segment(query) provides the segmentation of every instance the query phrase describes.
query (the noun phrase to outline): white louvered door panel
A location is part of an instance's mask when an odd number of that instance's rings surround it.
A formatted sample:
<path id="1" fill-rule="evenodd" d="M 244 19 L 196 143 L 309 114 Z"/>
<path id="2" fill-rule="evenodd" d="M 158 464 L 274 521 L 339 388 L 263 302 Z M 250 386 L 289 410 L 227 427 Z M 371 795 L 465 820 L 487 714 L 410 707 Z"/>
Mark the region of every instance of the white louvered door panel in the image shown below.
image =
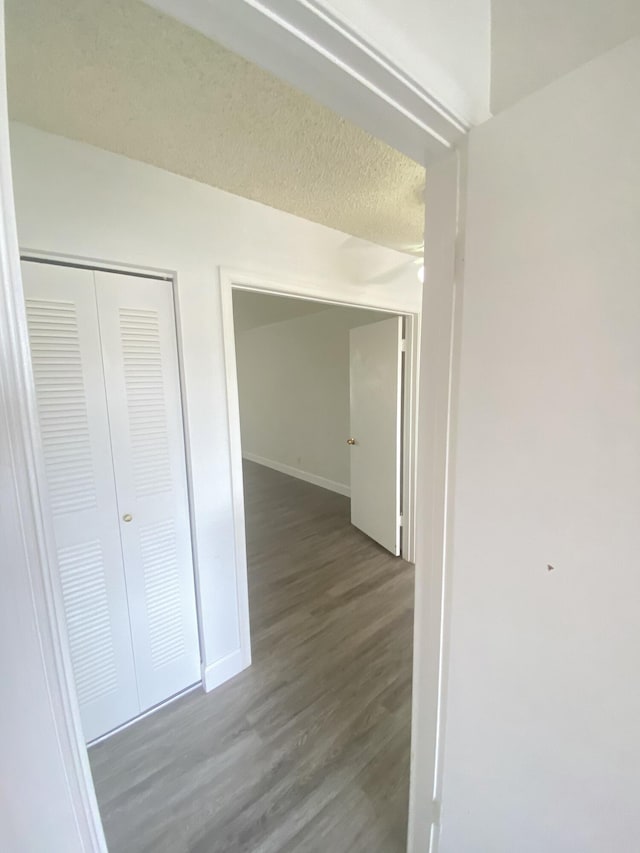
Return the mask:
<path id="1" fill-rule="evenodd" d="M 118 274 L 95 272 L 107 394 L 126 577 L 129 596 L 131 629 L 141 707 L 149 708 L 201 679 L 190 530 L 183 429 L 172 290 L 171 283 Z M 121 520 L 130 515 L 132 521 Z"/>
<path id="2" fill-rule="evenodd" d="M 49 497 L 52 508 L 63 599 L 70 650 L 85 738 L 90 741 L 140 713 L 134 666 L 108 422 L 93 272 L 85 270 L 23 261 L 22 268 L 30 342 Z"/>

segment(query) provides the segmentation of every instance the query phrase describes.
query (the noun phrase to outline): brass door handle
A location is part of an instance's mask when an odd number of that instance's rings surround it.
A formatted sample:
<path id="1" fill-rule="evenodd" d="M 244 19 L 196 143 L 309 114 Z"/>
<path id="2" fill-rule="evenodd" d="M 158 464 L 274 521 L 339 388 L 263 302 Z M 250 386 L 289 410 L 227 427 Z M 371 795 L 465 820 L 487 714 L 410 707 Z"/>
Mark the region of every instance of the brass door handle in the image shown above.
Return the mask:
<path id="1" fill-rule="evenodd" d="M 356 444 L 356 440 L 353 438 L 348 438 L 347 441 L 347 445 L 348 445 L 352 446 Z"/>
<path id="2" fill-rule="evenodd" d="M 122 518 L 124 522 L 131 522 L 133 517 L 132 516 L 131 514 L 127 513 L 122 516 Z"/>

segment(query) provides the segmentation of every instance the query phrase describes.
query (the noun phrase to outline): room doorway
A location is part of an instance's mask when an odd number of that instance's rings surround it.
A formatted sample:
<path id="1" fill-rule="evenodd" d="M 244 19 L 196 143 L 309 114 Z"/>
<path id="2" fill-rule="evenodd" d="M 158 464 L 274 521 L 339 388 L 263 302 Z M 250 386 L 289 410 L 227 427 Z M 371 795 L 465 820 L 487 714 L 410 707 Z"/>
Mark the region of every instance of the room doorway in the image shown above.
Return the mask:
<path id="1" fill-rule="evenodd" d="M 350 496 L 352 523 L 388 550 L 412 563 L 415 558 L 415 476 L 418 363 L 420 315 L 395 311 L 376 297 L 375 288 L 351 301 L 339 300 L 325 284 L 315 286 L 284 282 L 278 283 L 256 276 L 221 269 L 221 291 L 229 424 L 236 528 L 236 549 L 240 575 L 247 571 L 244 559 L 244 527 L 242 459 L 248 459 Z M 324 316 L 312 325 L 325 325 L 337 338 L 343 355 L 337 387 L 343 404 L 321 415 L 329 428 L 329 436 L 302 411 L 296 408 L 290 387 L 272 399 L 251 374 L 246 359 L 240 360 L 238 342 L 249 330 L 272 326 L 279 320 L 320 314 Z M 302 395 L 313 401 L 311 390 L 304 382 L 304 372 L 296 365 L 286 365 L 287 358 L 295 353 L 296 333 L 291 327 L 283 327 L 295 336 L 288 344 L 278 346 L 272 365 L 260 364 L 269 382 L 278 387 L 275 364 L 278 360 Z M 244 425 L 239 387 L 241 372 L 267 405 L 268 429 L 260 428 L 255 394 L 246 393 Z M 285 404 L 299 429 L 288 425 L 283 431 L 275 428 L 283 414 L 278 402 Z M 295 448 L 307 441 L 312 470 L 307 470 Z M 335 378 L 327 368 L 318 376 L 326 387 Z M 266 339 L 271 349 L 278 336 L 266 332 Z M 367 500 L 371 492 L 377 492 L 375 501 Z M 269 445 L 268 433 L 278 434 Z M 319 448 L 313 434 L 319 435 Z M 312 434 L 305 440 L 308 427 Z"/>
<path id="2" fill-rule="evenodd" d="M 412 318 L 374 309 L 231 286 L 233 353 L 228 353 L 230 400 L 237 399 L 237 425 L 241 441 L 243 548 L 246 570 L 253 678 L 267 710 L 253 721 L 269 744 L 298 742 L 294 753 L 311 781 L 307 808 L 296 802 L 300 823 L 296 839 L 302 850 L 320 836 L 330 850 L 406 850 L 412 681 L 413 566 L 398 556 L 402 546 L 399 512 L 402 485 L 403 433 L 411 434 L 410 386 L 405 394 L 404 339 Z M 289 831 L 277 817 L 267 823 L 268 838 Z M 246 709 L 246 686 L 237 685 L 235 711 Z M 361 468 L 379 466 L 377 480 Z M 373 515 L 367 499 L 375 489 Z M 369 457 L 353 460 L 360 449 Z"/>
<path id="3" fill-rule="evenodd" d="M 350 497 L 350 522 L 397 557 L 402 551 L 403 509 L 402 490 L 405 363 L 405 317 L 383 312 L 245 290 L 234 290 L 234 338 L 243 458 Z"/>

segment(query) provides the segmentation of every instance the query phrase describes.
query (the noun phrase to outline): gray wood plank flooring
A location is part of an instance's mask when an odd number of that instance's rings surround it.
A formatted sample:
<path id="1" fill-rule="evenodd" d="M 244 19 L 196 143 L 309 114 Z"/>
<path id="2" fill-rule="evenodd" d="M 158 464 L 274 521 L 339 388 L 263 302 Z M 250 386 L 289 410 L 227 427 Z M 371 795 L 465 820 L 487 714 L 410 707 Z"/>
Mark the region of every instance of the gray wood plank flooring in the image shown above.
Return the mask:
<path id="1" fill-rule="evenodd" d="M 244 463 L 253 666 L 208 695 L 198 688 L 88 751 L 110 853 L 368 853 L 400 853 L 405 850 L 408 801 L 413 602 L 413 567 L 383 550 L 349 524 L 349 499 L 251 463 Z"/>

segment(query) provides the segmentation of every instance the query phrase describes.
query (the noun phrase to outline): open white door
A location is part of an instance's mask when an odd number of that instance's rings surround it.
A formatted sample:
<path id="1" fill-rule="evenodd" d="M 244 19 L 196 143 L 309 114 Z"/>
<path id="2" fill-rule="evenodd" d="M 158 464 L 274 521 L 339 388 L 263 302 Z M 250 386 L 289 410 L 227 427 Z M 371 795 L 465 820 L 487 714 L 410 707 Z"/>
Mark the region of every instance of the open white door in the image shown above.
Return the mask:
<path id="1" fill-rule="evenodd" d="M 401 436 L 402 374 L 402 317 L 394 317 L 350 330 L 350 423 L 351 521 L 354 525 L 395 555 L 400 555 Z"/>

